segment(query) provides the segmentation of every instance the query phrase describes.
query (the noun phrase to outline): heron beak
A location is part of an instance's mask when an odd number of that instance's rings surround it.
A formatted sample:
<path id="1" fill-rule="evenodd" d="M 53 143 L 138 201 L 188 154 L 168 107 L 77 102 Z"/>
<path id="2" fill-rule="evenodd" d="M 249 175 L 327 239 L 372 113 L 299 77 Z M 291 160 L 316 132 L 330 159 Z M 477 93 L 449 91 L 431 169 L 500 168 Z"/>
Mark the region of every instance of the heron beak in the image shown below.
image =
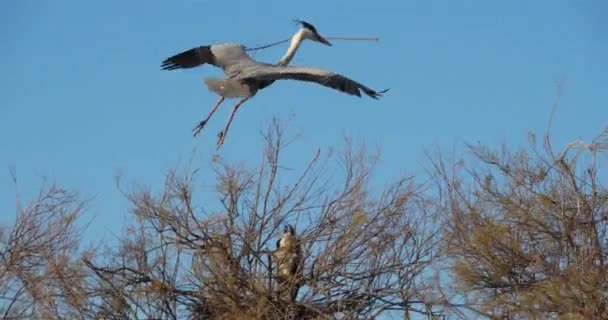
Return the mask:
<path id="1" fill-rule="evenodd" d="M 316 40 L 319 42 L 324 44 L 328 46 L 332 46 L 332 45 L 329 41 L 318 34 L 315 34 Z"/>

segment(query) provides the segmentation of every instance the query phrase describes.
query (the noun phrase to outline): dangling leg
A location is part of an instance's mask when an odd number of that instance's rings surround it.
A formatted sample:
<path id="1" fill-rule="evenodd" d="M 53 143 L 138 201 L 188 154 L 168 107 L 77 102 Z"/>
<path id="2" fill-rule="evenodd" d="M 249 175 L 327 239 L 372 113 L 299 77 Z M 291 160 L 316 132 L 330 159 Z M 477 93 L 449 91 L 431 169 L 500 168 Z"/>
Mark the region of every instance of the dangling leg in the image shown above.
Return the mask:
<path id="1" fill-rule="evenodd" d="M 219 100 L 218 100 L 213 108 L 206 118 L 203 120 L 192 130 L 195 137 L 197 136 L 214 113 L 222 102 L 224 101 L 225 97 L 221 96 L 220 96 Z"/>
<path id="2" fill-rule="evenodd" d="M 233 107 L 233 108 L 228 122 L 225 127 L 224 130 L 219 132 L 218 137 L 217 148 L 219 149 L 224 142 L 224 140 L 227 134 L 228 130 L 236 112 L 241 105 L 251 97 L 246 97 L 242 99 Z"/>

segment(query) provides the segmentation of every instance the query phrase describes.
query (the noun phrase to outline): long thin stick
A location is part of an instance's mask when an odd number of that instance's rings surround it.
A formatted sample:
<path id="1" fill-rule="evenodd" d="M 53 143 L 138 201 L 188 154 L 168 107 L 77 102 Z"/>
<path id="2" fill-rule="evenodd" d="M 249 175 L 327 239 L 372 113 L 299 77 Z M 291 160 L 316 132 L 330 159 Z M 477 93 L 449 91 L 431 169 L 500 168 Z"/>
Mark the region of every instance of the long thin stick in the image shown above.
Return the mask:
<path id="1" fill-rule="evenodd" d="M 331 40 L 349 40 L 368 41 L 379 41 L 380 39 L 381 38 L 369 37 L 326 37 L 326 39 Z M 275 46 L 289 41 L 292 38 L 288 38 L 283 40 L 269 44 L 257 47 L 252 48 L 248 48 L 245 50 L 249 51 L 253 51 L 260 50 Z"/>
<path id="2" fill-rule="evenodd" d="M 251 48 L 246 48 L 246 51 L 253 51 L 260 50 L 272 47 L 289 41 L 292 38 L 288 38 L 286 39 L 269 44 L 257 47 Z"/>
<path id="3" fill-rule="evenodd" d="M 354 37 L 326 37 L 326 39 L 331 40 L 353 40 L 372 41 L 379 41 L 380 39 L 381 38 L 373 37 L 358 37 L 360 38 Z"/>

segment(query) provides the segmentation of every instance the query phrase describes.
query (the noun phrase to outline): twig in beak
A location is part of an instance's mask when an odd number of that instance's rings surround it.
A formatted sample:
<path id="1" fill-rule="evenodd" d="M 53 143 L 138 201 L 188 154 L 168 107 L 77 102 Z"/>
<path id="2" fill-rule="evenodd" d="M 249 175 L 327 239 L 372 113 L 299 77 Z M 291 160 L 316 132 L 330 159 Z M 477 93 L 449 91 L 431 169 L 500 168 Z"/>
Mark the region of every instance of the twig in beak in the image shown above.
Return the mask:
<path id="1" fill-rule="evenodd" d="M 381 38 L 373 37 L 326 37 L 327 40 L 352 40 L 371 41 L 379 41 L 380 39 Z"/>

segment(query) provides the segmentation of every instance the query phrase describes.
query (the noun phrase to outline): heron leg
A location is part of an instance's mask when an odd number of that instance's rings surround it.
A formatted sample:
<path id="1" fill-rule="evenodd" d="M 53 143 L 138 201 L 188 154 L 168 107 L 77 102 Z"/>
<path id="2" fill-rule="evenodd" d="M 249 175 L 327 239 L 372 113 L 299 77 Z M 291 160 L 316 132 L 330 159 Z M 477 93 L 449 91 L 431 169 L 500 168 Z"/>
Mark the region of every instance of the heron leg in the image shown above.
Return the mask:
<path id="1" fill-rule="evenodd" d="M 218 137 L 217 148 L 219 149 L 223 144 L 229 128 L 232 121 L 236 112 L 241 105 L 251 97 L 246 97 L 242 99 L 241 99 L 233 108 L 229 118 L 228 122 L 223 130 L 219 132 Z"/>
<path id="2" fill-rule="evenodd" d="M 222 102 L 224 101 L 225 97 L 221 96 L 220 96 L 219 100 L 218 100 L 213 108 L 206 118 L 201 121 L 192 131 L 194 136 L 196 137 L 200 132 L 206 124 Z"/>

